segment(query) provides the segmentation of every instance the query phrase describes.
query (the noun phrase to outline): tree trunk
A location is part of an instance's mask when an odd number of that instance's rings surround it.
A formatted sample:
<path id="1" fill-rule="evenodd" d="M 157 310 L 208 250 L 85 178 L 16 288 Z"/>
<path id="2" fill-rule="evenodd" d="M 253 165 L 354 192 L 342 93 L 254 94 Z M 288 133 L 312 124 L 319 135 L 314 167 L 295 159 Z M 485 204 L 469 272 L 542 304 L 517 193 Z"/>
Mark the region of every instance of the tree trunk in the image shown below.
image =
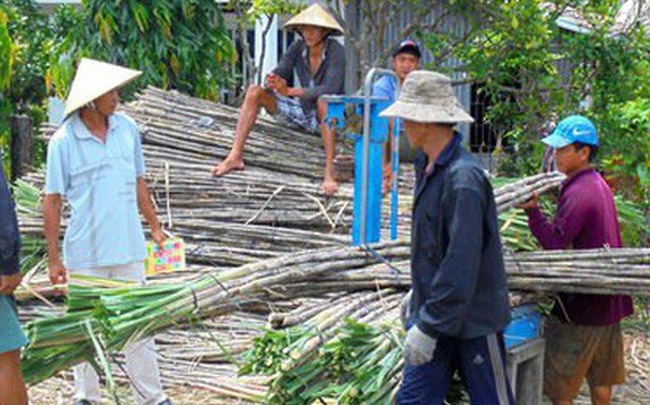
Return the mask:
<path id="1" fill-rule="evenodd" d="M 11 120 L 11 180 L 12 182 L 26 174 L 29 167 L 33 165 L 34 149 L 34 145 L 32 133 L 32 119 L 28 116 L 21 115 L 19 116 L 13 116 Z"/>

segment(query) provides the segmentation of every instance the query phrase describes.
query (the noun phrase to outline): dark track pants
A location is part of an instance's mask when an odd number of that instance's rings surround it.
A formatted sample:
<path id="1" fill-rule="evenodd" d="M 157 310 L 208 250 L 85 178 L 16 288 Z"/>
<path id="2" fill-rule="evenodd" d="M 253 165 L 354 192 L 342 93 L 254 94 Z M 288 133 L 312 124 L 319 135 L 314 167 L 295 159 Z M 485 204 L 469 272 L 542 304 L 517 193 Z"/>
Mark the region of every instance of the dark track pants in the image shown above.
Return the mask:
<path id="1" fill-rule="evenodd" d="M 506 374 L 505 351 L 502 333 L 471 339 L 463 339 L 441 338 L 438 342 L 432 361 L 422 366 L 406 365 L 404 369 L 404 377 L 396 399 L 397 405 L 435 405 L 442 404 L 447 394 L 454 373 L 458 370 L 473 405 L 511 405 L 515 404 Z"/>

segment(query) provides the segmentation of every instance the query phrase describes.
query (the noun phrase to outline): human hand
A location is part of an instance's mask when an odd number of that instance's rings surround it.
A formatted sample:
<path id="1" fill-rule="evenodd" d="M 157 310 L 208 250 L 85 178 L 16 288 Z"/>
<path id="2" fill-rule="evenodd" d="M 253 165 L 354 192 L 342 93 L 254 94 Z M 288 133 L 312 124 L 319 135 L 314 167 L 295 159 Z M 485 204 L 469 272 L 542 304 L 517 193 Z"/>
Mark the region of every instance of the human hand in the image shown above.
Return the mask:
<path id="1" fill-rule="evenodd" d="M 50 281 L 53 285 L 60 284 L 65 284 L 67 281 L 67 270 L 60 259 L 61 258 L 50 258 L 48 265 L 48 276 Z"/>
<path id="2" fill-rule="evenodd" d="M 274 80 L 273 81 L 273 90 L 274 90 L 279 94 L 283 96 L 288 96 L 289 90 L 289 88 L 285 79 L 281 77 L 276 75 Z"/>
<path id="3" fill-rule="evenodd" d="M 19 286 L 23 278 L 20 273 L 17 273 L 13 275 L 6 275 L 0 276 L 0 295 L 8 295 L 13 293 L 15 289 Z"/>
<path id="4" fill-rule="evenodd" d="M 276 90 L 278 82 L 278 79 L 281 77 L 276 74 L 272 72 L 267 75 L 265 81 L 267 89 Z"/>
<path id="5" fill-rule="evenodd" d="M 538 207 L 539 201 L 539 195 L 535 190 L 532 194 L 531 198 L 526 201 L 522 203 L 515 204 L 515 208 L 526 210 L 526 211 L 531 210 Z"/>
<path id="6" fill-rule="evenodd" d="M 423 365 L 431 361 L 433 358 L 437 343 L 436 339 L 431 337 L 419 329 L 419 326 L 414 326 L 408 330 L 403 350 L 405 363 L 416 366 Z"/>
<path id="7" fill-rule="evenodd" d="M 275 80 L 277 76 L 273 73 L 270 73 L 266 76 L 265 81 L 265 87 L 269 89 L 274 89 L 275 84 Z"/>
<path id="8" fill-rule="evenodd" d="M 152 229 L 152 238 L 155 243 L 162 249 L 167 238 L 165 234 L 160 227 L 156 229 Z"/>

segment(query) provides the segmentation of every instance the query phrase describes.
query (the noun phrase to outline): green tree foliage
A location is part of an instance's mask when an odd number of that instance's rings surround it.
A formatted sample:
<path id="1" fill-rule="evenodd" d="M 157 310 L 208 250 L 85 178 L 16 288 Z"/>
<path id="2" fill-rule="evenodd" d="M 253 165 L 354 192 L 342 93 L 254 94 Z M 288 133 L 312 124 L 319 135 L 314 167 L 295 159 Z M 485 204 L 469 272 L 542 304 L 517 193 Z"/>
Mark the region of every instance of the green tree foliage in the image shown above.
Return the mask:
<path id="1" fill-rule="evenodd" d="M 0 90 L 6 89 L 9 85 L 14 56 L 14 46 L 7 27 L 8 18 L 6 13 L 0 8 Z"/>
<path id="2" fill-rule="evenodd" d="M 7 89 L 10 83 L 11 74 L 14 57 L 14 46 L 7 27 L 8 17 L 0 6 L 0 105 L 3 104 L 4 95 L 3 90 Z M 0 132 L 0 170 L 4 170 L 2 160 L 5 143 L 5 139 Z M 0 120 L 0 131 L 4 125 Z M 0 119 L 4 121 L 4 117 L 0 114 Z"/>
<path id="3" fill-rule="evenodd" d="M 57 36 L 52 27 L 54 22 L 41 12 L 32 0 L 7 0 L 1 5 L 6 15 L 6 28 L 13 44 L 11 54 L 11 75 L 7 77 L 6 88 L 0 95 L 0 144 L 6 151 L 10 142 L 10 119 L 12 115 L 26 114 L 33 118 L 34 134 L 46 116 L 45 103 L 48 93 L 46 84 L 43 78 L 48 67 L 49 53 L 53 45 L 57 40 Z M 39 165 L 44 159 L 44 145 L 36 143 L 35 164 Z M 6 154 L 4 163 L 8 165 L 8 154 Z M 0 43 L 7 41 L 0 38 Z"/>
<path id="4" fill-rule="evenodd" d="M 251 46 L 248 40 L 248 30 L 252 29 L 257 20 L 266 17 L 266 24 L 262 28 L 262 37 L 265 38 L 272 25 L 274 15 L 285 16 L 295 15 L 305 7 L 300 1 L 286 0 L 230 0 L 227 6 L 228 10 L 234 13 L 237 30 L 237 39 L 241 48 L 241 57 L 246 68 L 245 75 L 247 79 L 258 83 L 262 83 L 261 70 L 254 59 L 251 55 Z M 262 56 L 266 51 L 267 46 L 266 41 L 262 41 Z"/>
<path id="5" fill-rule="evenodd" d="M 217 2 L 210 0 L 160 0 L 152 1 L 118 0 L 109 2 L 101 0 L 83 0 L 80 23 L 73 26 L 64 40 L 55 47 L 49 77 L 60 95 L 64 95 L 68 89 L 76 65 L 81 57 L 90 57 L 111 62 L 143 71 L 143 75 L 137 82 L 138 86 L 154 85 L 166 89 L 174 89 L 196 96 L 216 100 L 221 86 L 226 85 L 229 80 L 228 65 L 234 56 L 234 51 Z"/>
<path id="6" fill-rule="evenodd" d="M 554 113 L 561 118 L 569 114 L 583 113 L 595 120 L 602 139 L 601 155 L 603 166 L 622 178 L 622 183 L 635 185 L 638 196 L 648 195 L 648 159 L 648 119 L 643 110 L 648 106 L 650 79 L 647 60 L 650 47 L 650 38 L 642 24 L 633 24 L 621 32 L 615 18 L 621 2 L 617 0 L 522 0 L 518 1 L 458 0 L 450 2 L 453 12 L 469 21 L 469 28 L 463 32 L 438 31 L 422 33 L 425 44 L 434 54 L 435 60 L 430 69 L 463 71 L 467 83 L 480 83 L 493 104 L 486 117 L 502 138 L 507 136 L 517 152 L 502 159 L 508 175 L 531 174 L 538 170 L 543 147 L 539 142 L 541 125 Z M 558 18 L 568 13 L 581 18 L 581 32 L 564 31 L 558 24 Z M 459 61 L 461 65 L 447 63 L 452 59 Z M 581 102 L 587 99 L 591 102 L 586 107 Z"/>
<path id="7" fill-rule="evenodd" d="M 600 131 L 602 144 L 601 162 L 617 189 L 629 197 L 637 196 L 646 207 L 650 207 L 650 34 L 639 25 L 637 29 L 630 31 L 624 36 L 602 35 L 597 42 L 588 36 L 577 36 L 567 39 L 572 52 L 571 58 L 579 62 L 574 72 L 576 84 L 584 86 L 583 93 L 591 95 L 593 101 L 588 113 L 592 114 Z"/>

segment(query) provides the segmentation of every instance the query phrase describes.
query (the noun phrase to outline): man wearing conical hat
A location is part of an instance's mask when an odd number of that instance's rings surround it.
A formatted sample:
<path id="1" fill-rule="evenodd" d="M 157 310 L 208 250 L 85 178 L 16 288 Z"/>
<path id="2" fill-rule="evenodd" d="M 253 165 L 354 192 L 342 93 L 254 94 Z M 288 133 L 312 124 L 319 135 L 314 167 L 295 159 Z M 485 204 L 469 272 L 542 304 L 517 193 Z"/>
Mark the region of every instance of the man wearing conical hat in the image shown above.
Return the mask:
<path id="1" fill-rule="evenodd" d="M 510 317 L 508 293 L 493 190 L 481 166 L 461 145 L 461 136 L 453 130 L 457 123 L 474 121 L 458 104 L 449 78 L 439 73 L 415 70 L 408 75 L 396 102 L 382 112 L 383 116 L 403 119 L 407 140 L 419 153 L 416 163 L 416 186 L 413 210 L 411 271 L 412 291 L 402 311 L 407 332 L 403 350 L 405 362 L 403 381 L 397 396 L 397 404 L 443 404 L 454 373 L 458 371 L 463 378 L 472 403 L 505 405 L 514 403 L 506 376 L 504 344 L 502 330 L 508 325 Z"/>
<path id="2" fill-rule="evenodd" d="M 322 122 L 328 110 L 326 104 L 319 99 L 322 95 L 343 94 L 344 90 L 345 66 L 344 48 L 332 36 L 343 34 L 343 30 L 336 20 L 316 3 L 295 16 L 284 25 L 284 29 L 298 31 L 302 38 L 292 44 L 283 56 L 279 64 L 267 78 L 265 87 L 253 85 L 247 91 L 240 113 L 232 148 L 228 156 L 211 170 L 213 175 L 220 176 L 234 170 L 244 170 L 243 150 L 249 134 L 257 118 L 258 112 L 261 106 L 279 121 L 291 127 L 314 133 L 320 130 L 325 151 L 326 163 L 322 191 L 327 195 L 334 195 L 338 186 L 334 176 L 335 138 L 334 132 Z M 294 77 L 300 83 L 300 87 L 291 87 Z"/>
<path id="3" fill-rule="evenodd" d="M 78 69 L 65 105 L 65 121 L 50 141 L 48 148 L 44 207 L 45 233 L 48 245 L 48 275 L 53 284 L 66 283 L 69 274 L 145 282 L 145 239 L 138 211 L 142 213 L 150 227 L 153 240 L 161 245 L 165 238 L 151 202 L 147 185 L 144 179 L 145 169 L 138 127 L 128 116 L 116 112 L 119 100 L 118 89 L 139 76 L 141 72 L 90 59 L 82 59 Z M 125 346 L 126 367 L 138 404 L 170 404 L 162 390 L 153 339 L 147 339 Z M 74 366 L 75 400 L 78 405 L 98 404 L 100 400 L 99 377 L 88 363 Z M 59 242 L 62 196 L 66 198 L 71 211 L 62 248 L 63 260 L 59 252 Z"/>

